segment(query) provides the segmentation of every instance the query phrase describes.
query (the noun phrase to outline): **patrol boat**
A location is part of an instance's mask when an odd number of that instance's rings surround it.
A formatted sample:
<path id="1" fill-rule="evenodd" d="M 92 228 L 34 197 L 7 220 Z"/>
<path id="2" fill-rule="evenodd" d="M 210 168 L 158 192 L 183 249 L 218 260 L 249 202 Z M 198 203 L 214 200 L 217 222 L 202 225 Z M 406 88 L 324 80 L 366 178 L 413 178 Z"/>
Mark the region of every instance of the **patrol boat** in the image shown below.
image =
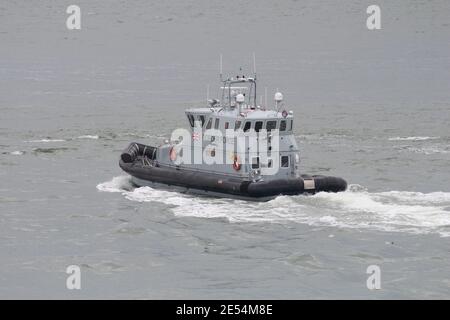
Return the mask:
<path id="1" fill-rule="evenodd" d="M 158 146 L 150 146 L 135 142 L 131 143 L 122 153 L 119 162 L 120 167 L 131 176 L 132 182 L 138 186 L 162 187 L 185 193 L 253 200 L 266 201 L 281 195 L 313 194 L 317 192 L 338 192 L 346 190 L 347 184 L 344 179 L 337 177 L 301 174 L 299 169 L 300 159 L 299 151 L 293 132 L 294 116 L 292 111 L 287 111 L 284 107 L 282 94 L 278 91 L 274 97 L 275 102 L 273 107 L 257 105 L 256 82 L 256 74 L 252 77 L 238 76 L 221 79 L 221 99 L 207 99 L 207 106 L 187 109 L 185 113 L 189 124 L 188 129 L 178 129 L 173 132 L 171 139 Z"/>

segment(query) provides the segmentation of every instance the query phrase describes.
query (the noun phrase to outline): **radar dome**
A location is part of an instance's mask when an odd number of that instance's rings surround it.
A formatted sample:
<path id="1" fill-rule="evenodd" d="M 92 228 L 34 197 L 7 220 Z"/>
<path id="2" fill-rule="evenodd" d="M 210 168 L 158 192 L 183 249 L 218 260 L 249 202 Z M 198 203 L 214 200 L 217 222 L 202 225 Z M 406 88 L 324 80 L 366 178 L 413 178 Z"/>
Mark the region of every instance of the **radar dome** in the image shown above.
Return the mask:
<path id="1" fill-rule="evenodd" d="M 241 103 L 243 103 L 245 100 L 245 98 L 243 94 L 238 94 L 236 97 L 236 102 Z"/>
<path id="2" fill-rule="evenodd" d="M 280 92 L 276 92 L 274 98 L 275 101 L 277 102 L 281 102 L 283 99 L 283 94 Z"/>

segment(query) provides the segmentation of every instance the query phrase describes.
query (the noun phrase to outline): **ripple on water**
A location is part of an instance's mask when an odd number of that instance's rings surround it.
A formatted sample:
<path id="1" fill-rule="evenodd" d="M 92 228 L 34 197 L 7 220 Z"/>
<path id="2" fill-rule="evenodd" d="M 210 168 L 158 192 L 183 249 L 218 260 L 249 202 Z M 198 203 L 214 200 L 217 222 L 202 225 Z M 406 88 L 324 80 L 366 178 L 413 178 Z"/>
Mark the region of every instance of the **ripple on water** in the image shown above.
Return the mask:
<path id="1" fill-rule="evenodd" d="M 63 147 L 53 147 L 49 148 L 37 148 L 33 149 L 33 153 L 36 154 L 54 154 L 59 152 L 63 152 L 69 150 L 76 150 L 75 148 Z"/>
<path id="2" fill-rule="evenodd" d="M 317 270 L 324 269 L 322 265 L 314 255 L 308 254 L 292 254 L 287 257 L 283 260 L 292 265 L 293 265 L 307 269 L 313 270 Z"/>

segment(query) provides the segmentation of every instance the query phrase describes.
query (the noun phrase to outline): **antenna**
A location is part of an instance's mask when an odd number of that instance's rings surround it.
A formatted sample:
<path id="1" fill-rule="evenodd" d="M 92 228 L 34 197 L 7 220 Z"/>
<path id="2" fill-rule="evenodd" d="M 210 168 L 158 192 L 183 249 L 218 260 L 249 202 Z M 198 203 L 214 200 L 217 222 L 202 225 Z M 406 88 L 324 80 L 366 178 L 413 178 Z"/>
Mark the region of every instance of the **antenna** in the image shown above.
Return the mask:
<path id="1" fill-rule="evenodd" d="M 222 60 L 223 58 L 221 53 L 220 55 L 220 62 L 219 66 L 220 74 L 220 80 L 223 81 L 222 78 L 223 68 L 222 64 Z"/>
<path id="2" fill-rule="evenodd" d="M 253 67 L 254 77 L 256 80 L 256 61 L 255 52 L 253 52 Z"/>
<path id="3" fill-rule="evenodd" d="M 267 87 L 265 87 L 265 107 L 268 108 L 267 99 Z"/>

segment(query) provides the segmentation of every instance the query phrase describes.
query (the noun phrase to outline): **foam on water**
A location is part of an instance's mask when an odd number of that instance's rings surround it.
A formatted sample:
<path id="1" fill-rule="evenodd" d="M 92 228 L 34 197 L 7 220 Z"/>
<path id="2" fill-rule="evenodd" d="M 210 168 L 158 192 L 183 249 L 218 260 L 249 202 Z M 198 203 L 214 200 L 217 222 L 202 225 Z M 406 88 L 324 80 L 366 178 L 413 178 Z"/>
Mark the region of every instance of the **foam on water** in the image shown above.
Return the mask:
<path id="1" fill-rule="evenodd" d="M 83 135 L 76 137 L 79 139 L 92 139 L 96 140 L 100 138 L 99 137 L 98 135 Z"/>
<path id="2" fill-rule="evenodd" d="M 417 153 L 428 155 L 435 154 L 449 154 L 450 152 L 449 150 L 444 149 L 437 147 L 431 147 L 417 148 L 409 147 L 408 150 L 412 152 Z"/>
<path id="3" fill-rule="evenodd" d="M 59 142 L 63 142 L 67 140 L 61 139 L 56 139 L 44 138 L 46 139 L 33 140 L 27 141 L 25 142 L 36 143 L 46 143 Z"/>
<path id="4" fill-rule="evenodd" d="M 13 151 L 8 154 L 19 156 L 20 155 L 22 155 L 26 152 L 19 150 L 15 151 Z"/>
<path id="5" fill-rule="evenodd" d="M 125 192 L 133 189 L 129 176 L 119 176 L 115 177 L 111 180 L 97 185 L 97 189 L 101 191 L 108 192 Z"/>
<path id="6" fill-rule="evenodd" d="M 437 233 L 445 237 L 450 236 L 450 192 L 440 192 L 426 193 L 402 191 L 393 191 L 372 193 L 357 185 L 351 185 L 348 191 L 340 193 L 319 193 L 313 196 L 280 196 L 268 202 L 253 202 L 229 199 L 199 197 L 147 187 L 133 188 L 129 176 L 120 176 L 96 186 L 98 190 L 108 192 L 121 192 L 128 200 L 140 202 L 160 202 L 170 206 L 174 214 L 178 216 L 191 216 L 209 218 L 225 218 L 232 222 L 271 222 L 275 223 L 292 222 L 303 223 L 314 226 L 334 226 L 344 228 L 368 228 L 377 230 L 420 233 Z"/>
<path id="7" fill-rule="evenodd" d="M 420 141 L 433 140 L 440 139 L 440 137 L 419 136 L 409 136 L 407 137 L 392 137 L 387 140 L 392 141 Z"/>

